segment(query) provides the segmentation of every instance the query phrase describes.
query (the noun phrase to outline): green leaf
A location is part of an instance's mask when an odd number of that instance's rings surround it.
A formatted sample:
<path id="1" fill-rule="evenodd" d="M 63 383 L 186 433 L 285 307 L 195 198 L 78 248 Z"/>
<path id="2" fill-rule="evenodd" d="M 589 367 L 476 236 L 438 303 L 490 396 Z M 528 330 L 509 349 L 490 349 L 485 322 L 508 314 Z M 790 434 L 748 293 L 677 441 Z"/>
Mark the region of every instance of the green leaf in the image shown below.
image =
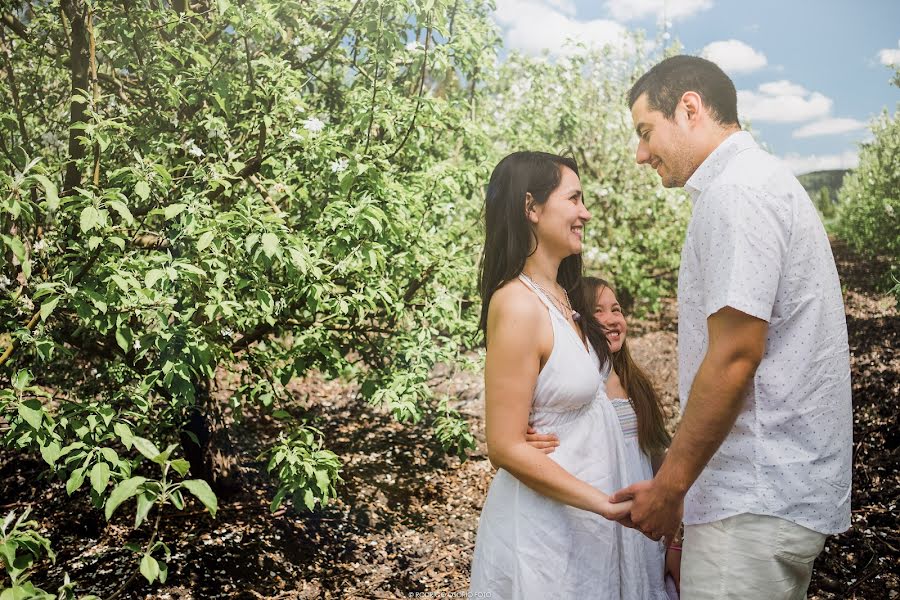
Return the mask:
<path id="1" fill-rule="evenodd" d="M 17 260 L 23 264 L 26 259 L 26 253 L 24 244 L 19 238 L 3 235 L 4 242 L 9 246 Z"/>
<path id="2" fill-rule="evenodd" d="M 145 477 L 136 476 L 129 479 L 122 481 L 111 493 L 106 503 L 105 512 L 106 519 L 109 520 L 114 512 L 120 504 L 138 493 L 138 490 L 143 483 L 147 481 Z"/>
<path id="3" fill-rule="evenodd" d="M 128 207 L 123 202 L 116 200 L 112 200 L 107 203 L 109 207 L 115 210 L 126 224 L 132 224 L 134 220 L 133 216 Z"/>
<path id="4" fill-rule="evenodd" d="M 110 476 L 110 466 L 105 462 L 97 462 L 91 470 L 90 479 L 92 488 L 99 494 L 105 490 L 109 482 Z"/>
<path id="5" fill-rule="evenodd" d="M 149 554 L 145 554 L 142 559 L 140 565 L 140 573 L 147 579 L 149 583 L 153 583 L 160 575 L 160 570 L 157 561 Z"/>
<path id="6" fill-rule="evenodd" d="M 135 186 L 134 191 L 137 196 L 142 200 L 146 200 L 150 195 L 151 189 L 146 181 L 139 181 Z"/>
<path id="7" fill-rule="evenodd" d="M 18 407 L 18 415 L 27 422 L 33 429 L 38 430 L 41 426 L 44 412 L 41 403 L 37 400 L 32 399 L 20 403 Z"/>
<path id="8" fill-rule="evenodd" d="M 190 468 L 190 465 L 188 461 L 184 459 L 176 459 L 170 463 L 173 469 L 181 475 L 182 477 L 186 475 Z"/>
<path id="9" fill-rule="evenodd" d="M 206 506 L 214 518 L 217 510 L 217 499 L 214 493 L 206 481 L 193 479 L 182 482 L 182 486 L 186 488 Z"/>
<path id="10" fill-rule="evenodd" d="M 94 250 L 95 249 L 99 246 L 102 241 L 102 238 L 98 236 L 91 236 L 89 240 L 89 244 L 88 245 L 90 250 Z"/>
<path id="11" fill-rule="evenodd" d="M 40 445 L 40 452 L 42 457 L 49 466 L 53 467 L 57 460 L 62 456 L 61 447 L 55 440 L 45 445 Z"/>
<path id="12" fill-rule="evenodd" d="M 156 446 L 151 441 L 141 437 L 135 436 L 134 435 L 133 440 L 134 447 L 143 455 L 148 459 L 153 460 L 160 455 L 160 452 Z"/>
<path id="13" fill-rule="evenodd" d="M 160 269 L 152 269 L 146 273 L 145 278 L 145 284 L 147 288 L 153 288 L 156 282 L 158 281 L 166 275 L 164 270 Z"/>
<path id="14" fill-rule="evenodd" d="M 210 245 L 215 236 L 215 231 L 207 231 L 202 234 L 198 240 L 197 245 L 197 250 L 202 252 L 204 250 Z"/>
<path id="15" fill-rule="evenodd" d="M 80 227 L 82 232 L 86 233 L 95 227 L 101 218 L 99 210 L 91 204 L 82 210 L 80 218 Z"/>
<path id="16" fill-rule="evenodd" d="M 118 422 L 113 425 L 113 430 L 119 437 L 127 449 L 131 449 L 134 437 L 129 427 L 125 423 Z"/>
<path id="17" fill-rule="evenodd" d="M 40 174 L 36 174 L 31 176 L 44 187 L 47 200 L 47 208 L 51 211 L 55 211 L 59 204 L 58 192 L 54 183 L 49 180 L 46 176 Z"/>
<path id="18" fill-rule="evenodd" d="M 266 233 L 262 235 L 261 244 L 263 251 L 268 258 L 272 258 L 279 250 L 279 239 L 274 233 Z"/>
<path id="19" fill-rule="evenodd" d="M 86 469 L 84 468 L 78 468 L 73 471 L 68 480 L 66 486 L 67 495 L 71 495 L 75 491 L 80 488 L 83 483 Z"/>
<path id="20" fill-rule="evenodd" d="M 137 496 L 137 507 L 135 517 L 134 529 L 137 529 L 146 518 L 156 499 L 156 495 L 145 491 Z"/>
<path id="21" fill-rule="evenodd" d="M 179 510 L 183 510 L 184 506 L 184 500 L 180 490 L 176 490 L 172 491 L 170 498 L 173 505 Z"/>
<path id="22" fill-rule="evenodd" d="M 26 369 L 22 369 L 17 371 L 13 379 L 12 384 L 15 389 L 21 391 L 25 389 L 29 384 L 33 377 L 32 373 Z"/>
<path id="23" fill-rule="evenodd" d="M 164 212 L 164 216 L 166 220 L 169 220 L 180 214 L 182 212 L 187 208 L 187 204 L 181 203 L 177 203 L 165 207 Z"/>
<path id="24" fill-rule="evenodd" d="M 120 465 L 121 461 L 116 452 L 112 448 L 104 447 L 99 450 L 104 459 L 113 466 L 117 466 Z"/>
<path id="25" fill-rule="evenodd" d="M 304 495 L 304 503 L 310 511 L 314 510 L 315 506 L 315 497 L 311 489 L 306 489 Z"/>
<path id="26" fill-rule="evenodd" d="M 40 308 L 40 316 L 42 321 L 45 321 L 48 316 L 50 315 L 58 303 L 59 297 L 57 296 L 50 300 L 42 302 Z"/>

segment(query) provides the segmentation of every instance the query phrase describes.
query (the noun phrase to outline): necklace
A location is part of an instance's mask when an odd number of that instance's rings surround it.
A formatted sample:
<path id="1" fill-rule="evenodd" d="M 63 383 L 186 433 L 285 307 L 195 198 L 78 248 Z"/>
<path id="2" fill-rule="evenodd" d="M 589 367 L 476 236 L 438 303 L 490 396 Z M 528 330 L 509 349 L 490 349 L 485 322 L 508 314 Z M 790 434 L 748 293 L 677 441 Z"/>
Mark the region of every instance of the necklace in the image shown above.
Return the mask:
<path id="1" fill-rule="evenodd" d="M 580 313 L 572 309 L 570 301 L 566 290 L 563 287 L 563 292 L 565 299 L 565 305 L 560 301 L 557 296 L 539 284 L 525 273 L 523 272 L 522 273 L 528 281 L 545 294 L 551 297 L 561 312 L 565 313 L 567 310 L 571 315 L 572 319 L 577 322 L 581 317 Z"/>

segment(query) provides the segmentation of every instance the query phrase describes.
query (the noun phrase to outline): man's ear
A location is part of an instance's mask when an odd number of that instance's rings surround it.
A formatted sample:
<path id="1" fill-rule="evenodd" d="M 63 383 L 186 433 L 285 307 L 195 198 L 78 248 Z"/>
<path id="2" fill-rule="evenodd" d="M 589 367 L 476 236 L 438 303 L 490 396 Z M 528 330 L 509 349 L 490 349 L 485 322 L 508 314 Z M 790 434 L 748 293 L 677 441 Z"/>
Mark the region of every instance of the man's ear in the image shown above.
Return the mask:
<path id="1" fill-rule="evenodd" d="M 681 105 L 685 110 L 688 120 L 694 120 L 701 112 L 704 108 L 702 98 L 697 92 L 691 91 L 686 91 L 681 98 Z"/>
<path id="2" fill-rule="evenodd" d="M 525 210 L 526 218 L 533 223 L 537 223 L 538 215 L 536 209 L 536 203 L 533 197 L 530 192 L 526 192 L 525 201 Z"/>

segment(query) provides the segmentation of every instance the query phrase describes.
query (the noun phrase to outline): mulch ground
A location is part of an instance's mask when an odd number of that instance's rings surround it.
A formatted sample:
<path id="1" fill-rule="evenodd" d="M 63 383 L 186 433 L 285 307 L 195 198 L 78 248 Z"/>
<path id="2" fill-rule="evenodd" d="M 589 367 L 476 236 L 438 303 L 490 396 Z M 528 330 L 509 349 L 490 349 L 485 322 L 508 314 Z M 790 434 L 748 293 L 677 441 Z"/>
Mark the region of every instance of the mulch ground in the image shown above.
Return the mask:
<path id="1" fill-rule="evenodd" d="M 311 514 L 288 508 L 273 515 L 267 509 L 274 490 L 253 458 L 241 459 L 241 488 L 220 499 L 220 510 L 215 521 L 195 502 L 164 514 L 159 536 L 172 550 L 167 583 L 150 586 L 139 576 L 120 598 L 374 598 L 457 597 L 466 590 L 478 516 L 492 473 L 484 451 L 480 373 L 454 373 L 444 385 L 456 408 L 468 418 L 480 444 L 465 463 L 444 455 L 431 436 L 430 423 L 402 424 L 359 400 L 353 386 L 311 377 L 291 385 L 296 400 L 289 410 L 315 416 L 330 446 L 345 462 L 339 500 Z M 837 242 L 834 249 L 845 292 L 852 359 L 854 415 L 854 459 L 853 528 L 830 539 L 815 566 L 810 598 L 892 599 L 900 594 L 900 532 L 897 520 L 898 489 L 896 417 L 900 395 L 900 318 L 892 300 L 876 290 L 876 280 L 884 266 L 859 259 Z M 68 572 L 79 592 L 109 597 L 135 569 L 135 555 L 120 546 L 127 542 L 144 543 L 149 535 L 148 524 L 133 532 L 127 510 L 120 510 L 109 525 L 81 493 L 69 499 L 62 484 L 41 479 L 42 462 L 0 450 L 0 511 L 30 507 L 57 552 L 56 563 L 43 562 L 32 578 L 37 585 L 54 592 Z M 678 412 L 674 308 L 670 305 L 660 318 L 632 324 L 631 351 L 656 379 L 673 427 Z M 250 415 L 230 430 L 240 457 L 255 457 L 277 434 L 276 422 L 264 415 Z"/>

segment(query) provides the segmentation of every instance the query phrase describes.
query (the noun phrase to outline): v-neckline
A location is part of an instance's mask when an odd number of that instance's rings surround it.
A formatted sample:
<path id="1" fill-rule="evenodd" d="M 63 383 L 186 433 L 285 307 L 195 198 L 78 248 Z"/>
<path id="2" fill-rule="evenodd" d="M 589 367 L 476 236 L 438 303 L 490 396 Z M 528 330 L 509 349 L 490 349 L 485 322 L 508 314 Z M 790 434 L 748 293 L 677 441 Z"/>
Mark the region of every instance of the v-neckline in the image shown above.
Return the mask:
<path id="1" fill-rule="evenodd" d="M 544 300 L 546 305 L 556 312 L 566 323 L 566 327 L 575 337 L 580 347 L 590 356 L 590 347 L 588 339 L 584 341 L 576 328 L 577 327 L 570 322 L 556 305 L 546 297 L 532 280 L 528 276 L 523 273 L 519 274 L 524 277 L 526 281 L 531 285 L 528 286 Z"/>

